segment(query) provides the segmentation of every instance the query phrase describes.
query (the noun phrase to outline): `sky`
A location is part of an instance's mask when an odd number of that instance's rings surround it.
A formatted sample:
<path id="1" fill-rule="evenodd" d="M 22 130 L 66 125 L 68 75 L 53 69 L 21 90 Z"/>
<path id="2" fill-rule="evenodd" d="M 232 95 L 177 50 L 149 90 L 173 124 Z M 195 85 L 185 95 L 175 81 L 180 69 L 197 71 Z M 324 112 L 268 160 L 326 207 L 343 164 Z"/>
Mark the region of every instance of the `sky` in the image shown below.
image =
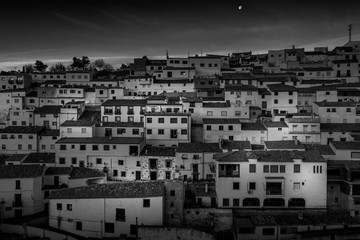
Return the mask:
<path id="1" fill-rule="evenodd" d="M 25 64 L 33 64 L 37 60 L 41 60 L 50 66 L 58 62 L 70 63 L 73 57 L 89 56 L 91 60 L 101 58 L 115 66 L 131 62 L 134 57 L 165 58 L 166 50 L 172 56 L 184 56 L 198 54 L 230 54 L 234 52 L 249 51 L 261 53 L 271 50 L 289 48 L 293 45 L 311 50 L 316 46 L 327 46 L 331 49 L 336 46 L 344 45 L 348 40 L 347 25 L 354 24 L 352 40 L 360 40 L 360 0 L 352 0 L 333 1 L 327 0 L 193 0 L 168 1 L 160 0 L 62 0 L 32 1 L 2 0 L 0 7 L 0 70 L 18 70 Z"/>

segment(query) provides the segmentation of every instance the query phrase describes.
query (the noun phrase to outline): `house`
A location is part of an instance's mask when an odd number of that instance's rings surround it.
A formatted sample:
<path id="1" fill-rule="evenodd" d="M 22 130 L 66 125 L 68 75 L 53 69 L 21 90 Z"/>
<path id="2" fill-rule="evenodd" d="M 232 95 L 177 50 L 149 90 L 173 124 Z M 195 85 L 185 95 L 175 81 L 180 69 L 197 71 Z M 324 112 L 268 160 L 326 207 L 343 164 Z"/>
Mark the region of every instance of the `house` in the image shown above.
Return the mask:
<path id="1" fill-rule="evenodd" d="M 359 160 L 360 158 L 360 142 L 353 142 L 335 141 L 331 141 L 330 140 L 329 145 L 334 152 L 335 153 L 334 160 Z"/>
<path id="2" fill-rule="evenodd" d="M 332 141 L 344 141 L 349 142 L 353 141 L 354 137 L 358 136 L 360 132 L 360 124 L 358 123 L 321 123 L 321 144 L 327 144 L 327 145 Z"/>
<path id="3" fill-rule="evenodd" d="M 327 179 L 326 168 L 327 166 L 326 161 L 318 152 L 314 151 L 236 151 L 213 155 L 216 162 L 216 190 L 219 208 L 263 208 L 270 209 L 275 207 L 280 208 L 309 208 L 326 209 L 326 189 Z"/>
<path id="4" fill-rule="evenodd" d="M 298 113 L 294 114 L 289 114 L 285 117 L 285 121 L 287 124 L 289 128 L 289 138 L 291 139 L 295 139 L 299 140 L 305 144 L 309 143 L 313 143 L 317 144 L 321 142 L 320 125 L 320 116 L 310 113 Z"/>
<path id="5" fill-rule="evenodd" d="M 38 213 L 44 210 L 42 187 L 42 181 L 45 169 L 43 166 L 37 165 L 2 165 L 0 168 L 0 188 L 2 201 L 4 202 L 4 208 L 1 209 L 1 215 L 5 218 L 20 217 L 33 214 Z"/>
<path id="6" fill-rule="evenodd" d="M 165 147 L 145 146 L 140 154 L 141 158 L 141 168 L 136 171 L 135 170 L 136 176 L 135 180 L 149 180 L 168 179 L 166 180 L 173 179 L 177 179 L 175 171 L 176 166 L 175 157 L 175 147 Z"/>
<path id="7" fill-rule="evenodd" d="M 266 128 L 267 137 L 267 141 L 288 140 L 289 136 L 289 128 L 287 124 L 285 122 L 281 121 L 274 121 L 272 122 L 265 122 L 263 123 Z"/>
<path id="8" fill-rule="evenodd" d="M 297 89 L 293 86 L 284 85 L 280 84 L 269 84 L 271 85 L 267 85 L 267 87 L 272 94 L 271 99 L 268 103 L 267 109 L 271 109 L 271 112 L 276 113 L 286 113 L 284 112 L 291 113 L 296 113 L 297 111 L 296 104 L 297 106 Z"/>
<path id="9" fill-rule="evenodd" d="M 146 144 L 156 146 L 176 146 L 180 143 L 187 143 L 191 141 L 191 118 L 190 113 L 176 112 L 148 112 L 144 114 L 145 118 L 144 126 L 145 128 L 145 134 Z"/>
<path id="10" fill-rule="evenodd" d="M 29 87 L 32 81 L 31 82 L 31 77 L 25 74 L 13 73 L 15 74 L 0 74 L 0 88 L 1 90 L 12 89 L 20 89 Z"/>
<path id="11" fill-rule="evenodd" d="M 92 121 L 80 120 L 77 121 L 67 120 L 60 125 L 60 130 L 59 130 L 61 137 L 70 137 L 68 138 L 74 137 L 78 138 L 85 137 L 91 137 L 95 136 L 95 122 Z"/>
<path id="12" fill-rule="evenodd" d="M 42 152 L 47 153 L 45 152 L 51 153 L 55 153 L 55 145 L 56 141 L 60 139 L 60 132 L 59 130 L 51 129 L 45 129 L 45 131 L 40 134 L 39 139 L 39 147 L 38 152 Z"/>
<path id="13" fill-rule="evenodd" d="M 140 99 L 136 99 L 132 100 L 128 99 L 117 99 L 115 100 L 111 99 L 101 104 L 101 120 L 105 122 L 142 122 L 144 117 L 144 109 L 146 104 L 146 100 Z"/>
<path id="14" fill-rule="evenodd" d="M 164 225 L 164 183 L 160 181 L 150 181 L 148 182 L 126 182 L 107 184 L 99 184 L 83 187 L 79 187 L 59 190 L 51 192 L 49 198 L 49 225 L 54 228 L 79 235 L 85 237 L 101 238 L 106 237 L 133 236 L 137 236 L 137 225 Z"/>
<path id="15" fill-rule="evenodd" d="M 259 122 L 242 122 L 241 125 L 240 141 L 250 141 L 251 144 L 264 144 L 264 142 L 268 140 L 267 128 L 265 127 L 263 123 Z"/>
<path id="16" fill-rule="evenodd" d="M 109 177 L 114 168 L 115 170 L 124 164 L 129 164 L 126 162 L 134 162 L 134 159 L 138 159 L 139 154 L 144 146 L 144 139 L 139 137 L 83 137 L 79 138 L 62 138 L 56 142 L 56 166 L 60 166 L 64 167 L 73 165 L 74 166 L 85 167 L 85 166 L 107 172 Z M 125 178 L 126 176 L 120 175 Z M 133 176 L 127 176 L 131 178 Z"/>
<path id="17" fill-rule="evenodd" d="M 218 76 L 214 76 L 208 77 L 196 77 L 194 80 L 194 89 L 199 97 L 222 97 L 223 95 L 223 88 L 221 88 L 220 84 L 220 80 Z"/>
<path id="18" fill-rule="evenodd" d="M 185 180 L 191 179 L 191 180 L 195 181 L 207 179 L 214 179 L 215 175 L 215 167 L 213 157 L 213 155 L 222 152 L 221 148 L 219 143 L 212 143 L 195 142 L 191 143 L 180 143 L 176 149 L 176 172 L 178 172 L 180 179 Z"/>
<path id="19" fill-rule="evenodd" d="M 230 151 L 238 151 L 242 150 L 249 151 L 251 150 L 251 145 L 250 141 L 235 141 L 223 140 L 221 144 L 221 148 L 223 152 Z"/>
<path id="20" fill-rule="evenodd" d="M 45 105 L 47 106 L 43 106 L 40 108 L 36 108 L 34 111 L 34 125 L 37 126 L 43 126 L 47 128 L 54 129 L 59 129 L 60 124 L 60 116 L 59 118 L 61 106 L 57 106 Z"/>
<path id="21" fill-rule="evenodd" d="M 39 151 L 39 140 L 41 133 L 45 132 L 45 128 L 38 126 L 10 126 L 0 130 L 1 140 L 1 152 L 8 154 L 23 154 L 34 153 Z"/>
<path id="22" fill-rule="evenodd" d="M 360 114 L 358 114 L 360 104 L 353 102 L 328 102 L 325 101 L 321 102 L 315 102 L 313 107 L 314 113 L 318 114 L 321 118 L 321 123 L 359 123 L 360 121 Z"/>
<path id="23" fill-rule="evenodd" d="M 111 136 L 116 137 L 143 137 L 144 135 L 144 123 L 142 122 L 97 122 L 95 128 L 95 136 L 98 137 L 107 137 Z"/>
<path id="24" fill-rule="evenodd" d="M 239 138 L 241 131 L 241 123 L 239 119 L 233 118 L 204 118 L 203 121 L 203 136 L 204 142 L 219 142 L 220 139 L 226 139 L 231 141 L 238 140 L 244 140 Z"/>

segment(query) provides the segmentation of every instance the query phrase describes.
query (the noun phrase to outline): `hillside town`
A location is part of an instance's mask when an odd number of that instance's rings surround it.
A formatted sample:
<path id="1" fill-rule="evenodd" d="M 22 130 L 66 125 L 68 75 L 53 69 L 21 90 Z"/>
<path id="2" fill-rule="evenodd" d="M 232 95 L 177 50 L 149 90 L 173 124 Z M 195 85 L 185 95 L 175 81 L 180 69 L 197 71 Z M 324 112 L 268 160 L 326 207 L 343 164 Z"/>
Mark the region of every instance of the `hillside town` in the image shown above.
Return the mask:
<path id="1" fill-rule="evenodd" d="M 235 52 L 227 55 L 203 54 L 173 58 L 167 51 L 162 59 L 152 59 L 146 56 L 138 58 L 118 69 L 95 69 L 86 64 L 77 68 L 74 60 L 72 69 L 54 70 L 12 71 L 0 73 L 0 234 L 16 233 L 42 239 L 176 239 L 237 239 L 358 239 L 360 235 L 360 41 L 350 41 L 334 48 L 317 47 L 310 51 L 294 46 L 261 54 L 249 52 Z"/>

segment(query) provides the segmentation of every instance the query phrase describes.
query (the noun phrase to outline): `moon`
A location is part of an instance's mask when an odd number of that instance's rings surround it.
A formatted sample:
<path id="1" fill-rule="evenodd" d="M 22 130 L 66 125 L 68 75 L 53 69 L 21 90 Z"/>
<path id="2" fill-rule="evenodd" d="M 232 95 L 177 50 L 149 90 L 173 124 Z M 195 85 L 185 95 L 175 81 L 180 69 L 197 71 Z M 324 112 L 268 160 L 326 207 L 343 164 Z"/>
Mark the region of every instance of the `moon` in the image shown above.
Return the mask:
<path id="1" fill-rule="evenodd" d="M 242 6 L 239 6 L 238 9 L 241 10 L 242 8 Z"/>

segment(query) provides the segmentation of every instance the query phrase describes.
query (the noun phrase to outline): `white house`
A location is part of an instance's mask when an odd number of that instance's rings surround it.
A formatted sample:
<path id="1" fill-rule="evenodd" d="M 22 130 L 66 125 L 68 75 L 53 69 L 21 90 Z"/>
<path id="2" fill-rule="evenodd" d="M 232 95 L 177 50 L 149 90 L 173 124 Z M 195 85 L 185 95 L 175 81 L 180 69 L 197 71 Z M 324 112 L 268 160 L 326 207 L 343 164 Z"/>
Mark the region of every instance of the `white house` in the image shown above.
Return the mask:
<path id="1" fill-rule="evenodd" d="M 160 181 L 151 181 L 149 182 L 125 182 L 109 184 L 100 184 L 83 187 L 79 187 L 52 191 L 49 197 L 50 204 L 49 209 L 49 226 L 85 237 L 92 237 L 97 238 L 127 236 L 136 236 L 137 225 L 164 225 L 164 183 Z"/>
<path id="2" fill-rule="evenodd" d="M 42 187 L 42 180 L 45 169 L 43 166 L 37 165 L 4 165 L 0 167 L 0 184 L 1 198 L 4 203 L 4 208 L 1 209 L 1 215 L 5 218 L 20 217 L 33 214 L 38 213 L 44 210 Z"/>
<path id="3" fill-rule="evenodd" d="M 241 129 L 241 123 L 239 119 L 233 118 L 204 118 L 203 121 L 203 136 L 204 142 L 219 142 L 220 139 L 226 139 L 231 141 L 236 140 L 242 140 L 244 139 L 240 139 Z"/>
<path id="4" fill-rule="evenodd" d="M 326 161 L 317 151 L 253 151 L 249 152 L 241 151 L 235 151 L 214 155 L 216 162 L 216 189 L 219 208 L 265 208 L 269 209 L 274 208 L 311 208 L 326 209 L 326 188 L 327 180 Z"/>

